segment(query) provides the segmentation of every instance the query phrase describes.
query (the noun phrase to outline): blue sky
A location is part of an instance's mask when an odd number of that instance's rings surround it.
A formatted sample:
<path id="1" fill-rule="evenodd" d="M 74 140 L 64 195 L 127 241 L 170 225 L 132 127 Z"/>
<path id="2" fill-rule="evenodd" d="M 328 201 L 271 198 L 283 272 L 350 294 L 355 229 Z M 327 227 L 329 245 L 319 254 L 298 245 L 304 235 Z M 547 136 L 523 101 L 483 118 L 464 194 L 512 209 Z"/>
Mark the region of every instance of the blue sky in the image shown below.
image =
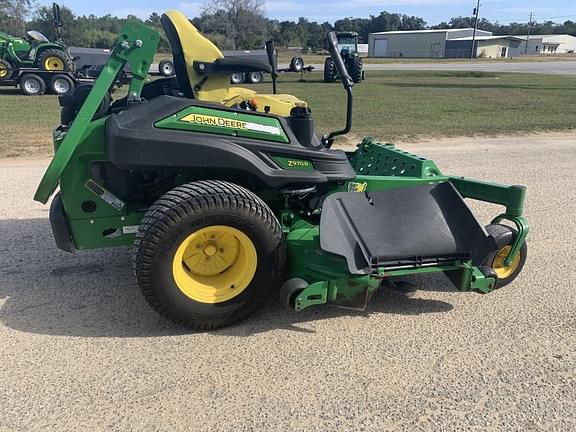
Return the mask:
<path id="1" fill-rule="evenodd" d="M 367 17 L 372 14 L 376 15 L 382 10 L 424 17 L 428 24 L 436 24 L 453 16 L 470 16 L 477 0 L 334 0 L 330 1 L 296 0 L 265 0 L 265 12 L 268 17 L 278 19 L 297 19 L 300 15 L 319 22 L 332 21 L 344 17 Z M 576 20 L 576 0 L 482 0 L 480 9 L 482 17 L 503 23 L 528 21 L 529 14 L 533 11 L 537 21 L 542 21 L 549 18 L 562 22 L 568 19 Z M 145 18 L 153 11 L 162 12 L 168 9 L 179 9 L 190 17 L 197 16 L 204 0 L 175 1 L 171 0 L 160 1 L 156 0 L 59 0 L 65 5 L 71 8 L 75 14 L 85 14 L 126 16 L 130 14 Z M 39 4 L 51 5 L 52 0 L 39 0 Z"/>

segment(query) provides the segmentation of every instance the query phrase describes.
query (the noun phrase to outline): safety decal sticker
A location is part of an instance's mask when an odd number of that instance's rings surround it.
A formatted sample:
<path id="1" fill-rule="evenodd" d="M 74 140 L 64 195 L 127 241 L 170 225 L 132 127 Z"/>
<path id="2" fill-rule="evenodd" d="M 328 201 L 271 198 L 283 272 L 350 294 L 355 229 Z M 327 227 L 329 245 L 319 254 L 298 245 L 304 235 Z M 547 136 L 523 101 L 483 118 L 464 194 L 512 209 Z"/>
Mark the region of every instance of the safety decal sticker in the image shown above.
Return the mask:
<path id="1" fill-rule="evenodd" d="M 349 183 L 348 184 L 348 192 L 365 192 L 367 188 L 368 183 L 366 182 L 351 182 Z"/>
<path id="2" fill-rule="evenodd" d="M 117 210 L 122 210 L 126 203 L 119 198 L 91 179 L 90 179 L 85 182 L 85 187 L 93 193 L 97 195 L 104 201 Z"/>
<path id="3" fill-rule="evenodd" d="M 136 234 L 140 226 L 141 225 L 132 225 L 128 226 L 123 226 L 122 229 L 122 233 L 125 234 Z"/>

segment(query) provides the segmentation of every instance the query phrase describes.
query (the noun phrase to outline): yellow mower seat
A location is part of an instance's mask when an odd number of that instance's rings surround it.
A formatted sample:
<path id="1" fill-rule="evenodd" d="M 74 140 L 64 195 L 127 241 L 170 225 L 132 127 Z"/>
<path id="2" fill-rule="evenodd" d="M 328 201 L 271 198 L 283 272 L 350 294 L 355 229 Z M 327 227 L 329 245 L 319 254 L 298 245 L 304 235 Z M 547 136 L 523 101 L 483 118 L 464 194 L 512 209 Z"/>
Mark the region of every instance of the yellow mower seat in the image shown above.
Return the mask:
<path id="1" fill-rule="evenodd" d="M 249 89 L 238 87 L 230 87 L 230 79 L 229 74 L 219 73 L 202 73 L 198 66 L 202 63 L 208 66 L 224 58 L 222 52 L 209 40 L 200 33 L 180 11 L 168 11 L 162 17 L 161 21 L 171 46 L 176 74 L 180 86 L 185 96 L 202 101 L 220 103 L 229 107 L 239 106 L 243 102 L 247 102 L 258 111 L 284 116 L 288 116 L 294 106 L 306 106 L 305 102 L 291 95 L 285 94 L 261 94 Z"/>

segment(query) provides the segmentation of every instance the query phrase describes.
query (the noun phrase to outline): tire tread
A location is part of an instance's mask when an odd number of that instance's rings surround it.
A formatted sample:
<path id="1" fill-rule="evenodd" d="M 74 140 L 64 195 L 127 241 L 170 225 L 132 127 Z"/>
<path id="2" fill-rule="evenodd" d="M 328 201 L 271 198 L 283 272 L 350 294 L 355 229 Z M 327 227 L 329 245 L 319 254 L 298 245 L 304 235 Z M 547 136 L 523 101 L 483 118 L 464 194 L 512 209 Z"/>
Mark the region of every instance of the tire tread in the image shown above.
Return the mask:
<path id="1" fill-rule="evenodd" d="M 155 202 L 145 214 L 135 238 L 133 258 L 135 277 L 138 285 L 148 304 L 164 317 L 182 326 L 199 330 L 209 330 L 227 326 L 248 316 L 265 301 L 265 296 L 254 296 L 242 307 L 222 316 L 215 318 L 183 317 L 176 314 L 159 300 L 152 287 L 152 269 L 155 250 L 159 247 L 165 234 L 173 227 L 181 222 L 188 215 L 205 210 L 217 210 L 229 208 L 243 209 L 246 216 L 250 217 L 255 223 L 265 225 L 267 230 L 278 240 L 279 248 L 276 271 L 274 275 L 273 286 L 279 286 L 285 271 L 286 261 L 286 253 L 282 231 L 278 220 L 270 208 L 255 194 L 240 186 L 224 181 L 208 180 L 181 185 L 166 193 Z"/>

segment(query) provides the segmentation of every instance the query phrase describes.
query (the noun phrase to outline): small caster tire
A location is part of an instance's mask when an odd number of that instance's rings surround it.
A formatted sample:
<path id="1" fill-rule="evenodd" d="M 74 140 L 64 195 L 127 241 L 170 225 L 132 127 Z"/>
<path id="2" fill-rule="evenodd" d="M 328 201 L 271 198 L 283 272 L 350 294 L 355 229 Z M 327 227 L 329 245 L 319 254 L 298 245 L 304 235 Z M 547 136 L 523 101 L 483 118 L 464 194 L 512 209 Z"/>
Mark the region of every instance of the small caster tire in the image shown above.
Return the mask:
<path id="1" fill-rule="evenodd" d="M 527 255 L 527 245 L 525 241 L 521 246 L 518 254 L 510 266 L 505 266 L 504 261 L 509 252 L 514 241 L 517 235 L 517 231 L 513 228 L 500 224 L 492 224 L 485 227 L 488 234 L 492 236 L 496 243 L 497 249 L 486 256 L 482 262 L 483 266 L 491 267 L 494 271 L 497 277 L 496 288 L 501 288 L 511 283 L 519 274 L 522 270 L 526 261 Z"/>
<path id="2" fill-rule="evenodd" d="M 305 289 L 310 285 L 305 280 L 298 278 L 292 278 L 285 281 L 280 290 L 280 299 L 282 303 L 285 308 L 291 310 L 295 310 L 296 300 L 298 296 Z"/>

